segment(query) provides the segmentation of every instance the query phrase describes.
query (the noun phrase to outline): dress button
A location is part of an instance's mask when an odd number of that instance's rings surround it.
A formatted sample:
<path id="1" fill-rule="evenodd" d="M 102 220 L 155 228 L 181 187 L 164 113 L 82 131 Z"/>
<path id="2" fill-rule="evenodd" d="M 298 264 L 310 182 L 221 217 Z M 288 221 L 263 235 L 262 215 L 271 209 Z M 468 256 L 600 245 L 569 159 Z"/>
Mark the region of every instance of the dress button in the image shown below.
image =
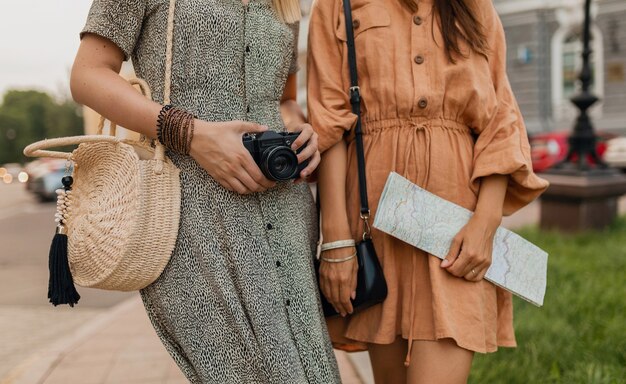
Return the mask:
<path id="1" fill-rule="evenodd" d="M 272 224 L 270 223 L 269 222 L 266 226 L 267 231 L 268 230 L 272 230 L 273 228 Z"/>
<path id="2" fill-rule="evenodd" d="M 423 23 L 423 19 L 419 16 L 414 16 L 413 20 L 416 25 L 421 25 Z"/>
<path id="3" fill-rule="evenodd" d="M 360 21 L 358 19 L 354 19 L 353 22 L 353 28 L 357 29 L 358 28 L 360 27 Z"/>
<path id="4" fill-rule="evenodd" d="M 288 298 L 285 303 L 287 305 L 285 306 L 290 306 L 290 301 Z"/>
<path id="5" fill-rule="evenodd" d="M 248 54 L 250 51 L 250 47 L 248 44 L 245 49 L 245 50 Z"/>
<path id="6" fill-rule="evenodd" d="M 250 106 L 247 106 L 246 108 L 246 112 L 249 113 L 250 113 Z"/>
<path id="7" fill-rule="evenodd" d="M 281 262 L 280 261 L 276 261 L 276 265 L 277 267 L 281 267 Z"/>
<path id="8" fill-rule="evenodd" d="M 428 103 L 427 99 L 425 97 L 421 97 L 418 102 L 418 106 L 423 109 L 427 107 Z"/>
<path id="9" fill-rule="evenodd" d="M 424 62 L 424 57 L 420 55 L 416 55 L 414 59 L 415 63 L 419 64 L 423 64 Z"/>

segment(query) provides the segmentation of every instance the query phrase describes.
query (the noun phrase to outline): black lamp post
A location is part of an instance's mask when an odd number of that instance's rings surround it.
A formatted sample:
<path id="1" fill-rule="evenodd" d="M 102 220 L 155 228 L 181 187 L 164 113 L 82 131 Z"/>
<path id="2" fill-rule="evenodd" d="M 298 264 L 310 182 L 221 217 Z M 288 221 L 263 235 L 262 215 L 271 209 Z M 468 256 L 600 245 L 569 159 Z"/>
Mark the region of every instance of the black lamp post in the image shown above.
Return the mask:
<path id="1" fill-rule="evenodd" d="M 582 86 L 581 92 L 577 95 L 571 98 L 572 103 L 580 110 L 573 132 L 568 139 L 569 143 L 569 151 L 564 161 L 555 166 L 556 173 L 575 174 L 581 172 L 602 173 L 606 173 L 607 167 L 605 163 L 599 157 L 596 150 L 596 137 L 592 123 L 588 114 L 588 109 L 600 99 L 592 94 L 589 89 L 591 84 L 592 74 L 590 59 L 592 52 L 590 45 L 590 41 L 591 37 L 590 33 L 591 17 L 590 12 L 591 0 L 585 0 L 585 8 L 583 34 L 583 50 L 582 54 L 583 64 L 582 70 L 579 76 Z"/>
<path id="2" fill-rule="evenodd" d="M 591 0 L 585 0 L 585 16 L 583 34 L 583 67 L 579 77 L 582 84 L 581 92 L 570 100 L 581 110 L 573 131 L 569 138 L 569 151 L 565 160 L 543 175 L 552 184 L 541 198 L 541 227 L 546 228 L 556 228 L 567 231 L 575 231 L 606 228 L 617 216 L 618 198 L 626 193 L 626 176 L 621 175 L 617 170 L 609 168 L 599 157 L 596 151 L 596 137 L 587 110 L 600 99 L 590 93 L 589 89 L 591 84 L 592 72 L 589 59 L 592 52 L 590 48 L 590 12 Z"/>

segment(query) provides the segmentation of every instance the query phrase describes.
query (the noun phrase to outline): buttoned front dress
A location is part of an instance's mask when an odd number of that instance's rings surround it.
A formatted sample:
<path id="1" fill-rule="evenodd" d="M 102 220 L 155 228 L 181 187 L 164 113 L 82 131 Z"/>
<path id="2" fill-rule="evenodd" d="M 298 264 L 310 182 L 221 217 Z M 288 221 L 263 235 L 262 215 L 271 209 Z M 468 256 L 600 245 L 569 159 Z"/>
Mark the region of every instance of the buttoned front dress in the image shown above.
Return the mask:
<path id="1" fill-rule="evenodd" d="M 316 210 L 309 188 L 304 184 L 282 183 L 265 193 L 242 195 L 225 190 L 190 157 L 169 153 L 181 172 L 182 203 L 179 234 L 171 260 L 157 281 L 141 291 L 146 310 L 158 335 L 191 383 L 313 383 L 326 384 L 339 382 L 338 370 L 321 311 L 312 263 L 318 238 Z M 280 21 L 269 0 L 251 0 L 247 7 L 238 0 L 178 0 L 176 4 L 173 49 L 172 103 L 207 121 L 247 120 L 266 125 L 277 132 L 284 129 L 279 109 L 286 78 L 297 69 L 296 58 L 297 24 L 287 25 Z M 132 60 L 137 75 L 150 83 L 156 101 L 162 101 L 164 76 L 168 0 L 94 0 L 84 31 L 110 39 Z"/>
<path id="2" fill-rule="evenodd" d="M 418 0 L 418 12 L 413 13 L 396 0 L 352 0 L 357 61 L 362 98 L 364 143 L 369 204 L 375 217 L 379 199 L 389 173 L 395 171 L 436 195 L 471 210 L 475 209 L 482 178 L 494 174 L 508 175 L 508 184 L 503 210 L 509 215 L 540 195 L 549 184 L 533 173 L 528 140 L 523 120 L 509 83 L 506 71 L 506 46 L 503 28 L 491 0 L 473 0 L 478 20 L 484 27 L 488 48 L 487 55 L 472 52 L 464 41 L 460 41 L 461 55 L 455 55 L 455 64 L 448 60 L 441 30 L 436 18 L 433 0 Z M 374 229 L 372 236 L 388 284 L 389 294 L 385 302 L 346 319 L 336 319 L 331 322 L 331 335 L 336 344 L 353 349 L 365 347 L 364 343 L 389 344 L 399 337 L 409 341 L 451 338 L 462 348 L 482 353 L 495 351 L 498 346 L 515 346 L 511 294 L 486 281 L 470 282 L 452 275 L 440 267 L 441 260 Z M 357 169 L 353 134 L 344 136 L 354 125 L 355 117 L 351 112 L 348 97 L 349 82 L 345 25 L 341 0 L 318 0 L 313 6 L 310 23 L 308 72 L 309 80 L 309 112 L 314 129 L 319 133 L 320 150 L 324 151 L 343 139 L 347 139 L 349 155 L 346 193 L 349 219 L 354 238 L 359 239 L 363 231 L 359 211 Z"/>

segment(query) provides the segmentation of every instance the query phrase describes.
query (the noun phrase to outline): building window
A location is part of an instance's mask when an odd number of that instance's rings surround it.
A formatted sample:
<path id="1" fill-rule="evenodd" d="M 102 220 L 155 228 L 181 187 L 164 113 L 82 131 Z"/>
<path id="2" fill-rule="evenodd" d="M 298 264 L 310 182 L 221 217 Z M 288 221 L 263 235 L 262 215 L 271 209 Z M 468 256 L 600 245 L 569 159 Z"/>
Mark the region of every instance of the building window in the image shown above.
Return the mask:
<path id="1" fill-rule="evenodd" d="M 583 45 L 581 40 L 582 36 L 578 32 L 570 35 L 565 39 L 562 50 L 562 94 L 564 99 L 568 100 L 580 90 L 580 83 L 579 78 L 582 67 L 582 57 Z M 592 73 L 591 86 L 590 88 L 591 92 L 596 93 L 595 86 L 595 55 L 592 54 L 590 58 L 591 69 Z"/>
<path id="2" fill-rule="evenodd" d="M 576 115 L 576 109 L 569 100 L 579 92 L 581 87 L 579 76 L 582 69 L 582 34 L 580 29 L 561 28 L 554 35 L 552 47 L 553 67 L 553 82 L 553 108 L 555 121 L 572 120 Z M 590 60 L 592 75 L 590 91 L 602 99 L 604 91 L 603 56 L 602 34 L 598 27 L 592 26 L 591 46 L 592 52 Z M 593 108 L 591 112 L 597 115 L 601 113 L 601 107 Z"/>

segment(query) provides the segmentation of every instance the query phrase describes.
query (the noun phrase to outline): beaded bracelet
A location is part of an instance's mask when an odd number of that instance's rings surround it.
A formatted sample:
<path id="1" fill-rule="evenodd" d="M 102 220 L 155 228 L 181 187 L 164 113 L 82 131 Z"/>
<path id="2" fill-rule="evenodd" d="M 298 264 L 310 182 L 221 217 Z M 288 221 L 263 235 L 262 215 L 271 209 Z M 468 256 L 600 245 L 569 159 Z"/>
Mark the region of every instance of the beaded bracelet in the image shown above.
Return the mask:
<path id="1" fill-rule="evenodd" d="M 189 155 L 190 148 L 194 132 L 194 121 L 195 117 L 191 114 L 182 109 L 174 107 L 171 105 L 165 105 L 161 110 L 157 119 L 157 137 L 160 143 L 169 149 L 180 154 Z"/>
<path id="2" fill-rule="evenodd" d="M 161 144 L 165 145 L 163 140 L 162 133 L 162 128 L 165 123 L 165 117 L 168 111 L 172 108 L 173 108 L 173 105 L 169 104 L 162 106 L 157 119 L 157 132 L 156 130 L 158 140 Z"/>

